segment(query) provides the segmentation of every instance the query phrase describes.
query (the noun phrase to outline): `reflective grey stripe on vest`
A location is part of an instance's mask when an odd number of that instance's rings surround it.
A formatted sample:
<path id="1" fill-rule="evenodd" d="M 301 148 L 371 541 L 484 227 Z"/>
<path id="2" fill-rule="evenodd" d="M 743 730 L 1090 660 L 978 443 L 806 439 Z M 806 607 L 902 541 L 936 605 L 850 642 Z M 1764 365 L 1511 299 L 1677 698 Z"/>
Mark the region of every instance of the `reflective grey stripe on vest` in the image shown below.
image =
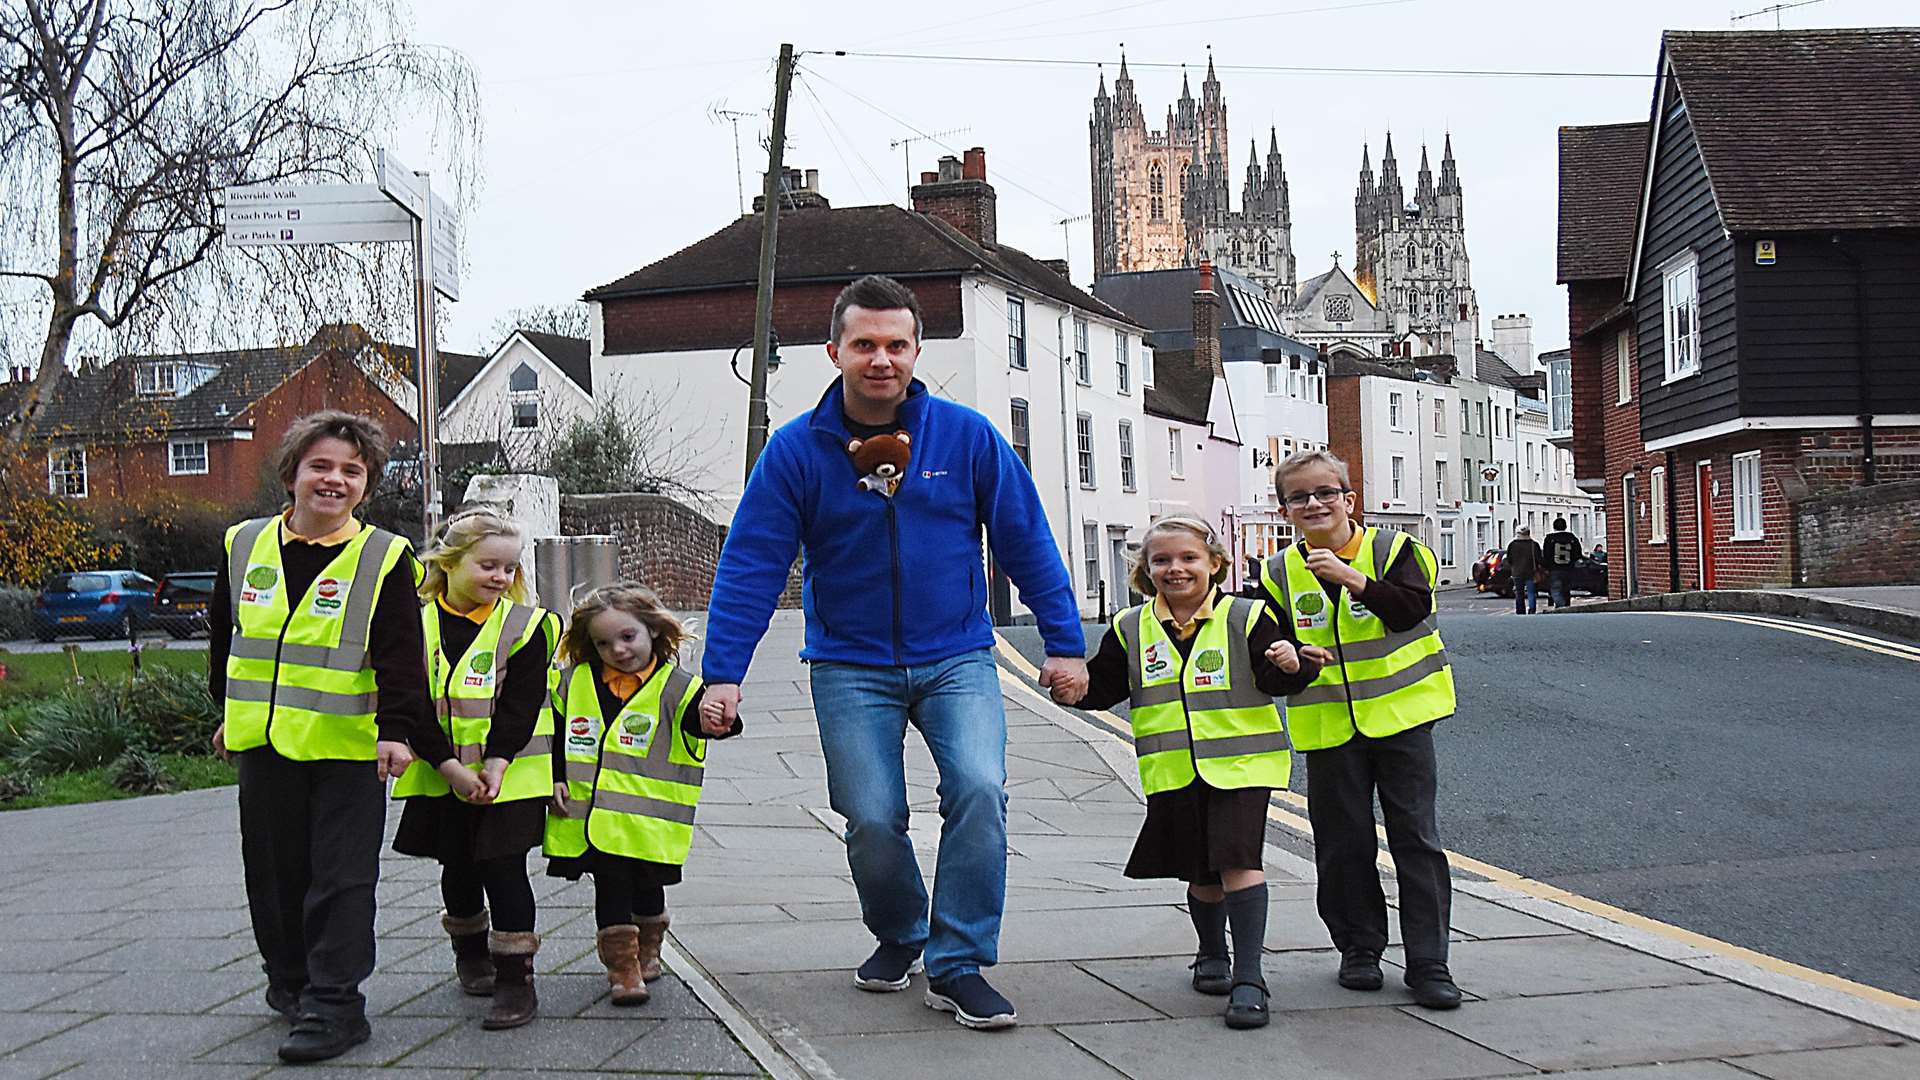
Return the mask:
<path id="1" fill-rule="evenodd" d="M 330 647 L 289 642 L 279 643 L 270 638 L 254 638 L 236 634 L 231 644 L 230 655 L 238 659 L 273 661 L 276 657 L 276 644 L 280 663 L 354 673 L 364 668 L 366 651 L 363 645 L 344 643 L 337 647 Z"/>
<path id="2" fill-rule="evenodd" d="M 235 535 L 229 554 L 228 578 L 230 591 L 235 597 L 245 584 L 244 580 L 252 549 L 263 531 L 277 522 L 278 518 L 268 517 L 253 520 L 243 524 Z M 232 616 L 236 639 L 239 639 L 239 604 L 231 601 Z"/>
<path id="3" fill-rule="evenodd" d="M 1192 745 L 1187 728 L 1136 737 L 1134 743 L 1137 758 L 1152 754 L 1173 751 L 1185 751 Z"/>
<path id="4" fill-rule="evenodd" d="M 604 755 L 601 766 L 609 771 L 700 787 L 704 778 L 704 768 L 677 763 L 668 760 L 653 760 L 653 749 L 670 743 L 674 733 L 665 729 L 664 718 L 661 723 L 662 730 L 656 732 L 647 758 L 616 752 Z"/>
<path id="5" fill-rule="evenodd" d="M 526 745 L 516 754 L 516 758 L 522 758 L 533 757 L 552 754 L 552 736 L 537 734 L 530 737 Z"/>
<path id="6" fill-rule="evenodd" d="M 1400 632 L 1391 632 L 1380 638 L 1340 643 L 1340 656 L 1346 662 L 1356 662 L 1383 659 L 1412 643 L 1437 631 L 1437 624 L 1433 616 L 1428 616 L 1411 630 Z"/>
<path id="7" fill-rule="evenodd" d="M 1392 550 L 1394 534 L 1392 530 L 1375 529 L 1372 540 L 1374 571 L 1376 577 L 1384 578 L 1389 568 L 1388 560 Z"/>
<path id="8" fill-rule="evenodd" d="M 618 792 L 601 791 L 597 793 L 594 809 L 647 817 L 688 825 L 692 825 L 695 819 L 695 807 L 670 801 Z"/>
<path id="9" fill-rule="evenodd" d="M 1207 759 L 1287 751 L 1290 745 L 1284 732 L 1275 731 L 1223 737 L 1199 739 L 1194 746 L 1195 758 Z"/>
<path id="10" fill-rule="evenodd" d="M 1137 606 L 1122 615 L 1122 624 L 1127 649 L 1131 707 L 1138 708 L 1169 704 L 1181 700 L 1181 683 L 1180 679 L 1148 687 L 1140 685 L 1142 656 L 1142 628 L 1151 603 Z"/>
<path id="11" fill-rule="evenodd" d="M 1382 677 L 1350 682 L 1344 689 L 1340 683 L 1313 686 L 1289 699 L 1289 704 L 1295 708 L 1346 701 L 1349 691 L 1354 702 L 1378 698 L 1406 688 L 1447 667 L 1448 661 L 1444 648 L 1417 661 L 1405 668 Z"/>
<path id="12" fill-rule="evenodd" d="M 359 554 L 347 600 L 341 612 L 342 632 L 340 643 L 333 647 L 280 641 L 262 637 L 250 637 L 239 632 L 238 604 L 233 604 L 235 632 L 229 647 L 230 656 L 246 660 L 276 661 L 280 664 L 356 673 L 365 667 L 367 638 L 380 583 L 378 570 L 395 535 L 374 527 L 367 527 L 370 534 Z M 263 530 L 279 519 L 269 518 L 248 523 L 236 537 L 230 567 L 230 589 L 244 578 L 251 548 Z M 289 623 L 298 598 L 289 597 Z"/>
<path id="13" fill-rule="evenodd" d="M 227 700 L 263 704 L 272 703 L 277 707 L 295 708 L 332 715 L 353 716 L 374 713 L 377 708 L 378 692 L 362 694 L 343 694 L 284 685 L 278 686 L 277 695 L 274 682 L 246 679 L 228 679 Z"/>
<path id="14" fill-rule="evenodd" d="M 345 608 L 342 613 L 343 631 L 340 643 L 342 647 L 355 646 L 364 654 L 370 630 L 371 620 L 380 585 L 380 566 L 390 545 L 399 540 L 396 535 L 381 529 L 369 527 L 370 534 L 360 552 Z"/>

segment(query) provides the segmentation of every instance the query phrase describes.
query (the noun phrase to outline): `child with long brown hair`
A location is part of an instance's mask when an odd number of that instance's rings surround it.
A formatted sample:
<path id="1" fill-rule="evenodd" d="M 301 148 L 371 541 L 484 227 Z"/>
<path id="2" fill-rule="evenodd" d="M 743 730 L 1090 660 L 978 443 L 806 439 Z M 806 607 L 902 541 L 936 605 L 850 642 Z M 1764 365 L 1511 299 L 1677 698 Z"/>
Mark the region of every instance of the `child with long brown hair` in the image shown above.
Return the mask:
<path id="1" fill-rule="evenodd" d="M 646 983 L 661 976 L 660 952 L 668 924 L 664 888 L 681 880 L 703 780 L 707 738 L 723 738 L 739 732 L 739 721 L 726 722 L 715 709 L 702 714 L 703 681 L 676 663 L 688 631 L 651 589 L 625 581 L 593 591 L 576 607 L 561 649 L 562 672 L 552 702 L 564 752 L 554 754 L 551 805 L 544 847 L 551 875 L 576 880 L 585 872 L 594 875 L 598 955 L 606 968 L 613 1005 L 640 1005 L 650 998 Z"/>
<path id="2" fill-rule="evenodd" d="M 539 945 L 525 853 L 542 841 L 551 770 L 552 719 L 548 708 L 559 629 L 557 616 L 533 604 L 523 565 L 525 537 L 519 526 L 490 507 L 476 507 L 451 516 L 422 554 L 427 572 L 419 590 L 428 674 L 439 723 L 415 748 L 419 758 L 395 784 L 393 795 L 407 802 L 393 845 L 401 854 L 435 858 L 442 864 L 443 926 L 451 940 L 459 986 L 467 994 L 494 998 L 482 1027 L 499 1030 L 524 1025 L 538 1012 L 531 967 Z"/>
<path id="3" fill-rule="evenodd" d="M 1133 570 L 1131 586 L 1151 600 L 1118 613 L 1088 667 L 1089 684 L 1084 696 L 1054 688 L 1056 701 L 1093 710 L 1129 701 L 1136 754 L 1147 799 L 1147 815 L 1124 873 L 1131 878 L 1177 878 L 1188 882 L 1186 898 L 1199 941 L 1191 982 L 1197 992 L 1230 997 L 1223 1019 L 1230 1028 L 1254 1028 L 1268 1023 L 1268 994 L 1261 969 L 1268 899 L 1264 873 L 1264 834 L 1270 790 L 1288 786 L 1291 758 L 1282 720 L 1271 698 L 1303 690 L 1318 674 L 1318 664 L 1295 653 L 1289 633 L 1262 602 L 1221 594 L 1228 555 L 1206 522 L 1190 517 L 1166 517 L 1149 526 Z"/>

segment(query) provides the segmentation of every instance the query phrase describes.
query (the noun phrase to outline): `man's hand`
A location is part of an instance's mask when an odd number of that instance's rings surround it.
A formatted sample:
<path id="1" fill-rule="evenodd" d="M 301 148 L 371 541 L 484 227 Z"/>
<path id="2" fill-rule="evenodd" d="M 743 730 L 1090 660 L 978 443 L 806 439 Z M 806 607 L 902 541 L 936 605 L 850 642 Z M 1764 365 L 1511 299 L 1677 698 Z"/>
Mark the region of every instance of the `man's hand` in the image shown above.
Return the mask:
<path id="1" fill-rule="evenodd" d="M 1297 673 L 1300 668 L 1300 655 L 1293 643 L 1283 638 L 1275 641 L 1270 645 L 1265 654 L 1268 661 L 1284 673 L 1291 674 Z"/>
<path id="2" fill-rule="evenodd" d="M 1039 684 L 1046 689 L 1054 700 L 1063 704 L 1074 704 L 1083 699 L 1088 689 L 1089 679 L 1085 659 L 1071 657 L 1049 656 L 1044 662 L 1039 675 Z"/>
<path id="3" fill-rule="evenodd" d="M 410 747 L 405 742 L 381 740 L 376 743 L 376 764 L 378 776 L 382 781 L 400 776 L 415 759 Z"/>
<path id="4" fill-rule="evenodd" d="M 480 775 L 486 787 L 486 802 L 491 802 L 497 799 L 502 788 L 505 773 L 510 764 L 509 759 L 496 757 L 485 758 Z"/>
<path id="5" fill-rule="evenodd" d="M 569 817 L 569 785 L 564 782 L 556 782 L 553 786 L 551 805 L 553 812 L 563 819 Z"/>
<path id="6" fill-rule="evenodd" d="M 1336 655 L 1330 650 L 1324 647 L 1315 645 L 1305 645 L 1298 650 L 1299 657 L 1317 663 L 1323 668 L 1335 665 L 1338 661 Z"/>
<path id="7" fill-rule="evenodd" d="M 1306 568 L 1322 581 L 1343 587 L 1357 597 L 1365 590 L 1367 577 L 1340 559 L 1329 549 L 1315 548 L 1308 553 L 1305 560 Z"/>
<path id="8" fill-rule="evenodd" d="M 712 735 L 723 734 L 732 728 L 739 715 L 739 707 L 743 699 L 739 684 L 711 683 L 706 685 L 700 711 L 702 730 Z M 717 728 L 709 723 L 709 715 L 718 716 Z"/>
<path id="9" fill-rule="evenodd" d="M 224 721 L 216 727 L 211 739 L 211 744 L 213 752 L 218 759 L 224 762 L 231 760 L 232 755 L 226 746 L 224 738 Z"/>

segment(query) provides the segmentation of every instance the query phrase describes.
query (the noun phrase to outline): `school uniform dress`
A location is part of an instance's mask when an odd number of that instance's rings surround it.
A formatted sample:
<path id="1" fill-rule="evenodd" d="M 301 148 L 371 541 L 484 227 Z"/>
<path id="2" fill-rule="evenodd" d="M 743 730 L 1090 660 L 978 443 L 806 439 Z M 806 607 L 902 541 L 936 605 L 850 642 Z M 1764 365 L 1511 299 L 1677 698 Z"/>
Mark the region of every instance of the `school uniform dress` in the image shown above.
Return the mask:
<path id="1" fill-rule="evenodd" d="M 1183 787 L 1148 794 L 1146 818 L 1124 872 L 1127 877 L 1139 879 L 1173 878 L 1200 885 L 1219 885 L 1222 871 L 1264 867 L 1264 834 L 1272 788 L 1265 786 L 1222 788 L 1209 784 L 1196 767 L 1194 779 Z M 1094 658 L 1088 662 L 1089 689 L 1077 708 L 1102 709 L 1129 700 L 1129 650 L 1115 629 L 1109 627 Z M 1287 674 L 1267 661 L 1265 651 L 1275 642 L 1292 636 L 1272 618 L 1259 618 L 1250 629 L 1247 643 L 1258 693 L 1275 699 L 1305 688 L 1319 672 L 1317 666 L 1305 662 L 1299 673 Z M 1223 600 L 1217 589 L 1186 624 L 1175 622 L 1162 599 L 1154 599 L 1147 614 L 1159 621 L 1184 665 L 1190 658 L 1199 629 Z"/>
<path id="2" fill-rule="evenodd" d="M 356 1019 L 365 1013 L 359 986 L 375 966 L 374 914 L 387 790 L 374 765 L 375 740 L 414 743 L 434 727 L 428 698 L 416 585 L 418 565 L 403 539 L 354 521 L 328 537 L 303 537 L 293 533 L 284 516 L 244 522 L 230 531 L 210 610 L 209 694 L 224 705 L 227 741 L 238 770 L 241 842 L 251 920 L 272 997 L 328 1019 Z M 354 671 L 327 668 L 351 651 L 358 654 Z M 239 631 L 242 616 L 256 629 L 250 636 Z"/>

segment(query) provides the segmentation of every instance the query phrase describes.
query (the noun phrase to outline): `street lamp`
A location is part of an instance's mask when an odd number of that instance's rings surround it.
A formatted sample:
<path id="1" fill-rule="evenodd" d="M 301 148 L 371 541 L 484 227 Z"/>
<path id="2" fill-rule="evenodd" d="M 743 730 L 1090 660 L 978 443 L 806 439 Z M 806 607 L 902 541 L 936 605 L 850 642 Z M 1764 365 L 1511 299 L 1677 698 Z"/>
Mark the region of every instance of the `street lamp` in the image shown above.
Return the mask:
<path id="1" fill-rule="evenodd" d="M 777 371 L 781 363 L 778 347 L 777 335 L 770 331 L 769 340 L 769 354 L 767 360 L 767 369 L 769 374 Z M 750 339 L 733 350 L 730 367 L 735 377 L 745 385 L 751 387 L 751 380 L 740 374 L 737 365 L 740 352 L 753 346 L 754 341 Z"/>

